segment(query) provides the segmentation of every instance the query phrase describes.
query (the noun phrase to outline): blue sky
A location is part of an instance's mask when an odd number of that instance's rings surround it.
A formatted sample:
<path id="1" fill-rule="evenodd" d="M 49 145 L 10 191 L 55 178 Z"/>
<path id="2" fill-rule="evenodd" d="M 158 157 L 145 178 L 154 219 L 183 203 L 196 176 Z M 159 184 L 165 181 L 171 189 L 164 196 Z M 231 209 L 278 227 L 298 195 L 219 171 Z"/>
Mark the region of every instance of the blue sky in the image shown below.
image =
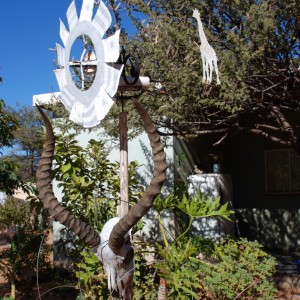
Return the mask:
<path id="1" fill-rule="evenodd" d="M 15 106 L 17 103 L 21 105 L 32 105 L 32 96 L 38 94 L 59 91 L 54 72 L 55 51 L 48 50 L 55 47 L 56 43 L 62 44 L 59 34 L 59 18 L 61 18 L 66 25 L 66 12 L 72 0 L 53 0 L 49 1 L 27 0 L 19 0 L 15 1 L 9 0 L 0 0 L 0 76 L 5 80 L 0 85 L 0 98 L 4 100 L 7 106 Z M 82 0 L 75 0 L 78 14 L 80 11 Z"/>
<path id="2" fill-rule="evenodd" d="M 65 15 L 71 0 L 62 0 L 40 1 L 35 0 L 23 1 L 19 0 L 15 1 L 9 1 L 1 0 L 0 5 L 0 76 L 5 80 L 0 85 L 0 97 L 4 100 L 7 105 L 15 106 L 17 102 L 21 105 L 32 105 L 32 95 L 37 94 L 45 93 L 58 90 L 55 77 L 53 72 L 54 66 L 55 52 L 48 49 L 54 48 L 56 43 L 61 43 L 59 32 L 59 18 L 65 21 Z"/>

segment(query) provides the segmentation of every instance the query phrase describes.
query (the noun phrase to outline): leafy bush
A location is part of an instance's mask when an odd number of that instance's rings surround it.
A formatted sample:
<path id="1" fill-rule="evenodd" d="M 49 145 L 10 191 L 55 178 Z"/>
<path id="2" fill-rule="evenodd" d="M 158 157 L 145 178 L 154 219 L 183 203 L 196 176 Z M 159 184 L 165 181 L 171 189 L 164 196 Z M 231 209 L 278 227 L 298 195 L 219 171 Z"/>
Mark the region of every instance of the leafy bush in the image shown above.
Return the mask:
<path id="1" fill-rule="evenodd" d="M 76 271 L 76 275 L 78 279 L 78 288 L 80 288 L 81 292 L 79 299 L 82 299 L 82 297 L 87 300 L 91 300 L 95 299 L 104 300 L 109 299 L 110 294 L 107 285 L 107 276 L 104 269 L 102 265 L 99 261 L 97 257 L 92 251 L 93 250 L 88 249 L 88 250 L 81 252 L 82 257 L 82 261 L 77 264 L 78 271 Z"/>
<path id="2" fill-rule="evenodd" d="M 237 241 L 231 240 L 224 240 L 219 245 L 215 244 L 215 249 L 213 253 L 217 259 L 213 264 L 209 265 L 202 269 L 201 281 L 205 283 L 201 294 L 206 296 L 210 299 L 248 299 L 263 300 L 274 299 L 276 292 L 275 286 L 272 281 L 272 275 L 275 270 L 276 262 L 274 258 L 262 250 L 262 246 L 256 241 L 251 242 L 243 239 Z"/>
<path id="3" fill-rule="evenodd" d="M 0 251 L 0 273 L 11 283 L 11 292 L 13 299 L 15 296 L 18 283 L 29 283 L 34 275 L 37 267 L 37 260 L 39 257 L 39 272 L 41 273 L 47 269 L 50 265 L 48 255 L 49 251 L 47 247 L 40 247 L 45 241 L 43 231 L 36 228 L 31 224 L 30 215 L 29 203 L 24 201 L 18 200 L 10 197 L 2 204 L 0 204 L 0 228 L 5 229 L 8 235 L 8 240 L 10 246 Z M 27 289 L 27 296 L 29 291 Z"/>
<path id="4" fill-rule="evenodd" d="M 63 132 L 62 134 L 56 137 L 55 158 L 55 166 L 54 170 L 55 178 L 59 182 L 59 186 L 62 190 L 62 204 L 67 207 L 70 212 L 89 224 L 96 230 L 100 232 L 103 226 L 108 220 L 116 215 L 116 208 L 119 204 L 120 196 L 120 185 L 119 164 L 108 160 L 109 151 L 103 141 L 90 140 L 85 148 L 79 145 L 75 134 L 71 134 L 67 132 Z M 79 240 L 74 238 L 74 233 L 69 234 L 68 229 L 64 228 L 61 233 L 66 238 L 60 241 L 56 245 L 59 251 L 68 257 L 72 262 L 79 263 L 81 259 L 80 253 L 84 249 L 85 245 Z M 137 169 L 138 165 L 136 161 L 128 163 L 130 188 L 129 193 L 130 202 L 134 204 L 137 200 L 142 188 L 138 180 Z"/>
<path id="5" fill-rule="evenodd" d="M 171 299 L 218 299 L 227 300 L 238 299 L 269 300 L 274 299 L 276 291 L 272 278 L 276 263 L 274 258 L 262 250 L 262 246 L 256 242 L 252 242 L 242 239 L 238 241 L 230 240 L 223 240 L 220 244 L 204 239 L 202 241 L 207 247 L 207 243 L 214 243 L 214 248 L 209 257 L 206 256 L 193 245 L 193 238 L 189 238 L 173 244 L 168 249 L 158 245 L 158 252 L 161 258 L 155 265 L 160 276 L 167 280 L 168 290 L 168 297 Z"/>
<path id="6" fill-rule="evenodd" d="M 109 151 L 105 146 L 104 142 L 91 139 L 85 149 L 81 147 L 76 139 L 74 134 L 65 134 L 57 136 L 55 151 L 55 179 L 58 181 L 63 193 L 62 202 L 74 215 L 79 217 L 88 223 L 94 228 L 100 231 L 107 220 L 116 215 L 116 207 L 119 203 L 120 195 L 120 187 L 119 164 L 108 160 Z M 129 162 L 129 182 L 130 186 L 129 195 L 131 202 L 136 202 L 141 192 L 142 188 L 138 181 L 137 169 L 138 165 L 136 161 Z"/>
<path id="7" fill-rule="evenodd" d="M 157 244 L 157 249 L 158 259 L 155 265 L 159 275 L 167 281 L 168 289 L 168 297 L 171 299 L 216 299 L 229 300 L 241 298 L 243 299 L 274 299 L 276 290 L 271 278 L 274 271 L 276 263 L 274 258 L 262 250 L 262 246 L 257 242 L 251 242 L 244 239 L 236 241 L 229 239 L 225 239 L 219 244 L 211 240 L 201 237 L 189 237 L 189 231 L 194 218 L 203 217 L 222 217 L 228 219 L 232 211 L 229 211 L 226 204 L 220 205 L 220 199 L 207 199 L 199 194 L 190 199 L 184 196 L 181 200 L 175 197 L 176 201 L 173 207 L 179 209 L 189 217 L 189 221 L 187 227 L 179 237 L 171 244 L 167 242 L 163 227 L 161 227 L 164 243 L 164 245 Z M 158 199 L 158 203 L 155 205 L 160 211 L 164 210 L 163 199 Z M 166 202 L 169 203 L 169 197 Z"/>

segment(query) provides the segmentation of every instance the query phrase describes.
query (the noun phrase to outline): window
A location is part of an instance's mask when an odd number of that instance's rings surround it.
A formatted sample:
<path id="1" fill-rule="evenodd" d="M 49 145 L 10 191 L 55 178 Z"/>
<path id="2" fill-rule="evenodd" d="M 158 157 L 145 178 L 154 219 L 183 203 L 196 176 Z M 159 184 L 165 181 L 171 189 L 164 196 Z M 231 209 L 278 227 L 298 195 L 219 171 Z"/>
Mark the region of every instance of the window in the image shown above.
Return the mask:
<path id="1" fill-rule="evenodd" d="M 269 150 L 265 151 L 265 163 L 266 185 L 266 192 L 275 194 L 290 193 L 300 193 L 300 156 L 294 150 L 288 149 L 284 149 L 280 150 Z"/>

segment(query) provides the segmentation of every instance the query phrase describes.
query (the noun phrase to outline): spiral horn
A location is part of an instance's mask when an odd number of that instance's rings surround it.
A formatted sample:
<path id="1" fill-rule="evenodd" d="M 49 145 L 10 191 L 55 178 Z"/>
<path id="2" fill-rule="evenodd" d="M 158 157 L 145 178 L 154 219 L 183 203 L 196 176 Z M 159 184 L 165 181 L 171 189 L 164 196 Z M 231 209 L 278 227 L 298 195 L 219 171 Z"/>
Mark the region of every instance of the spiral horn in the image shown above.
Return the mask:
<path id="1" fill-rule="evenodd" d="M 143 195 L 139 200 L 119 222 L 113 227 L 109 240 L 109 246 L 116 255 L 121 247 L 122 247 L 125 241 L 125 235 L 147 212 L 151 207 L 155 199 L 160 193 L 161 187 L 166 178 L 166 171 L 167 167 L 166 156 L 163 143 L 160 140 L 160 136 L 157 132 L 156 128 L 147 112 L 138 100 L 134 100 L 133 103 L 140 116 L 150 141 L 150 146 L 151 146 L 154 164 L 153 171 L 153 176 L 148 187 L 146 189 Z"/>
<path id="2" fill-rule="evenodd" d="M 70 213 L 66 208 L 61 205 L 55 196 L 53 191 L 51 173 L 55 143 L 55 139 L 51 123 L 41 107 L 37 106 L 37 108 L 41 115 L 44 121 L 46 129 L 46 140 L 43 149 L 42 156 L 39 162 L 37 173 L 37 181 L 38 197 L 43 203 L 44 208 L 48 210 L 53 219 L 59 222 L 75 233 L 81 240 L 85 241 L 88 246 L 97 247 L 100 243 L 100 236 L 92 227 Z"/>

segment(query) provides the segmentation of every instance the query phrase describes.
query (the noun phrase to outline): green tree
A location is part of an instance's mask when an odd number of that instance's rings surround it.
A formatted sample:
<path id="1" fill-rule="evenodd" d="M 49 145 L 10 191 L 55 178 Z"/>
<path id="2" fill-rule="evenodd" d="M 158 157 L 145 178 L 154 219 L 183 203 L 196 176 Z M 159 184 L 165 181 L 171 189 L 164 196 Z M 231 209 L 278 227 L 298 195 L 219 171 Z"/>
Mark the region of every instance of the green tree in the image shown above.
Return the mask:
<path id="1" fill-rule="evenodd" d="M 42 148 L 44 137 L 40 116 L 35 107 L 18 106 L 14 108 L 10 107 L 6 107 L 2 100 L 0 103 L 0 144 L 1 148 L 6 147 L 4 152 L 0 159 L 0 190 L 5 192 L 8 194 L 12 194 L 15 188 L 21 187 L 27 191 L 31 189 L 28 183 L 35 181 L 35 173 Z"/>
<path id="2" fill-rule="evenodd" d="M 8 147 L 12 145 L 13 139 L 14 138 L 13 133 L 18 127 L 18 122 L 16 118 L 12 115 L 8 113 L 4 100 L 0 99 L 0 149 L 2 150 L 3 147 L 8 146 Z M 2 154 L 1 151 L 0 154 Z"/>
<path id="3" fill-rule="evenodd" d="M 14 188 L 19 187 L 19 179 L 16 173 L 18 168 L 17 164 L 13 162 L 9 159 L 7 157 L 3 157 L 3 147 L 12 147 L 14 137 L 13 133 L 17 129 L 19 125 L 17 119 L 7 111 L 5 103 L 1 98 L 0 100 L 0 156 L 1 154 L 0 161 L 0 191 L 7 192 L 5 193 L 11 194 Z"/>
<path id="4" fill-rule="evenodd" d="M 104 224 L 111 218 L 116 216 L 116 208 L 119 204 L 120 194 L 120 186 L 119 163 L 109 161 L 108 157 L 110 148 L 106 147 L 104 141 L 89 140 L 85 148 L 79 145 L 75 132 L 70 126 L 70 121 L 62 120 L 56 120 L 55 125 L 61 133 L 56 135 L 56 139 L 54 171 L 54 178 L 58 181 L 58 185 L 62 191 L 62 203 L 72 214 L 91 225 L 92 227 L 100 232 Z M 137 161 L 129 162 L 129 182 L 130 186 L 129 195 L 131 203 L 135 203 L 142 190 L 136 170 L 138 166 Z M 70 243 L 81 245 L 81 241 L 75 241 L 71 235 L 71 238 L 64 241 L 62 245 L 63 251 L 68 251 L 70 247 L 64 248 L 64 245 Z M 80 245 L 75 252 L 71 250 L 70 257 L 78 261 L 79 258 L 77 250 L 82 250 Z"/>
<path id="5" fill-rule="evenodd" d="M 14 136 L 13 147 L 8 156 L 11 160 L 16 162 L 19 167 L 18 174 L 25 182 L 31 181 L 35 181 L 35 174 L 38 162 L 40 158 L 41 153 L 44 140 L 44 136 L 43 125 L 40 115 L 35 107 L 27 106 L 18 106 L 14 107 L 9 107 L 8 110 L 11 116 L 15 116 L 20 126 L 13 132 Z"/>
<path id="6" fill-rule="evenodd" d="M 156 116 L 156 124 L 162 128 L 172 129 L 168 134 L 183 136 L 191 136 L 215 134 L 215 144 L 220 143 L 227 137 L 240 132 L 248 132 L 262 136 L 276 142 L 299 149 L 298 127 L 300 118 L 299 95 L 300 84 L 299 57 L 300 8 L 296 0 L 228 1 L 170 0 L 131 0 L 126 2 L 128 13 L 137 29 L 136 39 L 130 42 L 136 46 L 135 54 L 139 56 L 143 64 L 145 75 L 149 76 L 153 83 L 158 83 L 142 95 L 144 102 L 152 116 Z M 217 87 L 215 79 L 210 85 L 202 83 L 202 64 L 199 47 L 200 43 L 196 20 L 192 17 L 194 8 L 199 10 L 208 41 L 214 47 L 219 60 L 218 64 L 221 76 L 221 85 Z"/>
<path id="7" fill-rule="evenodd" d="M 15 188 L 19 187 L 21 184 L 21 178 L 17 175 L 18 169 L 18 167 L 14 162 L 9 159 L 5 157 L 1 157 L 0 160 L 0 191 L 4 192 L 7 194 L 12 194 Z"/>

